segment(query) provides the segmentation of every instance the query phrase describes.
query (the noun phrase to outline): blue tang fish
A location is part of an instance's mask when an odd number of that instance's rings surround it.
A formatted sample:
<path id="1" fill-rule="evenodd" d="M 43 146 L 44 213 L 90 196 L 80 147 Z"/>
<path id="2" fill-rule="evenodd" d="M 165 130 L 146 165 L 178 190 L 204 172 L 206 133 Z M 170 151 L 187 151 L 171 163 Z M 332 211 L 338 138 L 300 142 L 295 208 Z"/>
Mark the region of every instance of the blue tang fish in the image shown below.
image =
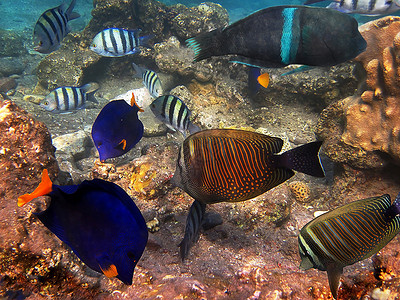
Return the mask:
<path id="1" fill-rule="evenodd" d="M 133 92 L 132 94 L 132 105 L 127 104 L 124 100 L 118 100 L 112 101 L 103 107 L 96 119 L 92 127 L 92 138 L 99 153 L 100 161 L 105 161 L 106 159 L 120 156 L 126 153 L 134 147 L 139 142 L 143 135 L 144 127 L 138 116 L 138 112 L 143 110 L 138 107 L 135 101 Z"/>
<path id="2" fill-rule="evenodd" d="M 50 206 L 44 211 L 36 214 L 40 221 L 61 240 L 68 245 L 83 262 L 92 269 L 109 277 L 116 277 L 126 284 L 132 284 L 132 278 L 135 266 L 142 255 L 148 240 L 148 233 L 145 221 L 141 213 L 131 198 L 127 195 L 125 191 L 116 184 L 99 179 L 84 181 L 78 185 L 60 186 L 52 184 L 46 169 L 43 170 L 41 183 L 32 193 L 23 195 L 18 198 L 19 208 L 37 197 L 47 195 L 51 197 Z"/>

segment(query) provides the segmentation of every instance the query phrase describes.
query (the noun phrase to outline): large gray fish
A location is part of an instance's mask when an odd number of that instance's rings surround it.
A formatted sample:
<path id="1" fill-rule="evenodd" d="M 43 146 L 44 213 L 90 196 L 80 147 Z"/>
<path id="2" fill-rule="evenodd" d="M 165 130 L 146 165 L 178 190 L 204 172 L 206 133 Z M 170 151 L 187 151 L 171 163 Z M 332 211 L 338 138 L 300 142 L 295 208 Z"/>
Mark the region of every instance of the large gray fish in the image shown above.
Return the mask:
<path id="1" fill-rule="evenodd" d="M 98 88 L 97 84 L 92 83 L 88 83 L 81 87 L 72 87 L 66 86 L 57 88 L 51 92 L 41 101 L 40 106 L 49 111 L 55 113 L 70 112 L 77 109 L 81 109 L 85 107 L 86 101 L 98 103 L 94 95 Z"/>
<path id="2" fill-rule="evenodd" d="M 142 31 L 139 29 L 133 30 L 129 30 L 118 28 L 108 28 L 98 33 L 94 38 L 92 43 L 90 47 L 91 50 L 100 55 L 108 57 L 118 57 L 136 53 L 140 53 L 140 46 L 150 47 L 146 44 L 150 36 L 144 36 L 140 37 L 139 34 Z"/>
<path id="3" fill-rule="evenodd" d="M 348 13 L 354 13 L 367 15 L 374 16 L 394 13 L 400 9 L 400 1 L 384 0 L 335 0 L 328 5 L 327 8 L 335 9 L 341 12 Z M 303 4 L 311 4 L 324 1 L 325 0 L 309 0 Z"/>
<path id="4" fill-rule="evenodd" d="M 136 77 L 142 77 L 144 86 L 148 89 L 150 94 L 155 98 L 160 97 L 163 93 L 163 91 L 161 81 L 158 76 L 154 71 L 150 70 L 140 67 L 134 63 L 132 63 L 132 65 L 136 73 Z"/>
<path id="5" fill-rule="evenodd" d="M 45 54 L 53 52 L 59 48 L 64 37 L 70 32 L 70 28 L 68 24 L 69 21 L 81 16 L 77 13 L 72 11 L 76 3 L 76 0 L 72 0 L 68 8 L 67 8 L 65 3 L 64 3 L 57 7 L 48 10 L 43 13 L 38 20 L 34 28 L 34 37 L 37 41 L 38 45 L 34 47 L 34 50 Z"/>
<path id="6" fill-rule="evenodd" d="M 172 95 L 164 95 L 157 98 L 150 104 L 150 108 L 156 117 L 161 121 L 169 128 L 174 131 L 179 130 L 186 138 L 186 131 L 190 131 L 190 134 L 200 131 L 200 128 L 192 123 L 190 119 L 191 112 L 180 98 Z"/>
<path id="7" fill-rule="evenodd" d="M 311 66 L 332 66 L 349 60 L 355 57 L 366 49 L 366 42 L 358 30 L 358 23 L 352 16 L 330 9 L 324 8 L 301 6 L 277 6 L 261 10 L 224 28 L 216 29 L 210 32 L 203 33 L 186 41 L 187 45 L 195 51 L 195 62 L 214 56 L 221 56 L 231 54 L 236 56 L 232 61 L 258 67 L 280 67 L 292 64 L 301 64 Z"/>
<path id="8" fill-rule="evenodd" d="M 323 271 L 327 271 L 330 288 L 333 296 L 336 300 L 339 281 L 344 267 L 365 259 L 378 252 L 398 234 L 400 230 L 400 193 L 392 205 L 391 200 L 389 195 L 386 194 L 381 196 L 359 200 L 340 207 L 334 210 L 324 214 L 312 220 L 302 228 L 298 237 L 301 260 L 300 268 L 306 270 L 311 268 L 315 268 Z"/>

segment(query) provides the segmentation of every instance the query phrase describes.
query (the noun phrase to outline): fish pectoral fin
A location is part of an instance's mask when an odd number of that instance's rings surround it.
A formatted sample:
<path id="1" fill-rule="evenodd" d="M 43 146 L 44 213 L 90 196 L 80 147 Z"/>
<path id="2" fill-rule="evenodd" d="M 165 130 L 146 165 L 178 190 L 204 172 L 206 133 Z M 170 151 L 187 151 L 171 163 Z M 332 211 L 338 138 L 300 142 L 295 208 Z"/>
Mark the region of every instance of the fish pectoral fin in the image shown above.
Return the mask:
<path id="1" fill-rule="evenodd" d="M 258 76 L 257 80 L 259 84 L 265 88 L 267 88 L 269 84 L 270 78 L 270 77 L 268 73 L 264 73 L 259 76 Z"/>
<path id="2" fill-rule="evenodd" d="M 117 146 L 116 148 L 122 148 L 120 149 L 125 150 L 126 148 L 126 142 L 127 144 L 126 139 L 123 139 Z"/>
<path id="3" fill-rule="evenodd" d="M 342 266 L 338 266 L 333 263 L 331 263 L 327 265 L 327 272 L 329 284 L 332 295 L 334 299 L 337 299 L 337 294 L 340 281 L 340 278 L 343 271 L 343 267 Z"/>
<path id="4" fill-rule="evenodd" d="M 42 173 L 42 178 L 40 183 L 36 189 L 31 193 L 25 194 L 21 196 L 18 197 L 18 206 L 21 207 L 25 205 L 25 204 L 38 197 L 43 196 L 49 194 L 52 190 L 52 183 L 49 177 L 47 169 L 44 169 Z"/>
<path id="5" fill-rule="evenodd" d="M 99 266 L 101 270 L 104 274 L 106 276 L 109 278 L 112 278 L 118 276 L 118 274 L 117 267 L 106 257 L 103 256 L 98 259 L 97 259 Z"/>

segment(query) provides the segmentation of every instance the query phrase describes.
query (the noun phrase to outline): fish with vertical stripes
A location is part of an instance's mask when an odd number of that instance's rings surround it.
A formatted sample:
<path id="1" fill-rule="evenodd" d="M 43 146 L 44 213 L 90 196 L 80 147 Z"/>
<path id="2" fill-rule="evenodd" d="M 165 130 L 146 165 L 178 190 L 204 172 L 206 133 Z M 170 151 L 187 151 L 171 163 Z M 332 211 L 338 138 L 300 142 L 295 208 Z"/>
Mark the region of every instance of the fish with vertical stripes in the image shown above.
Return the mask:
<path id="1" fill-rule="evenodd" d="M 160 97 L 163 93 L 163 91 L 161 81 L 158 76 L 154 71 L 150 70 L 140 67 L 134 63 L 132 63 L 132 65 L 136 73 L 136 76 L 142 78 L 144 86 L 148 89 L 150 94 L 155 98 Z"/>
<path id="2" fill-rule="evenodd" d="M 384 0 L 335 0 L 328 5 L 327 8 L 331 8 L 339 11 L 345 13 L 354 13 L 372 16 L 390 14 L 400 10 L 400 1 Z M 325 0 L 310 0 L 303 3 L 307 5 L 324 1 Z"/>
<path id="3" fill-rule="evenodd" d="M 64 86 L 57 88 L 51 92 L 40 102 L 40 106 L 48 111 L 55 113 L 66 113 L 71 112 L 75 110 L 84 108 L 87 101 L 98 103 L 94 95 L 98 88 L 98 85 L 94 83 L 89 83 L 79 87 Z"/>
<path id="4" fill-rule="evenodd" d="M 280 67 L 292 64 L 300 64 L 312 66 L 332 66 L 349 60 L 355 57 L 366 49 L 366 42 L 358 30 L 358 22 L 351 16 L 331 9 L 315 7 L 299 6 L 277 6 L 264 9 L 254 13 L 249 16 L 226 27 L 207 32 L 186 40 L 187 46 L 195 51 L 195 62 L 214 56 L 237 55 L 230 61 L 258 67 Z"/>
<path id="5" fill-rule="evenodd" d="M 352 202 L 320 216 L 312 220 L 302 228 L 298 237 L 299 249 L 301 260 L 300 268 L 306 270 L 311 268 L 315 268 L 323 271 L 327 271 L 330 289 L 335 300 L 337 295 L 340 278 L 344 267 L 365 259 L 371 256 L 379 251 L 389 243 L 400 231 L 400 193 L 392 205 L 390 195 L 386 194 L 381 196 L 364 199 Z"/>
<path id="6" fill-rule="evenodd" d="M 108 28 L 98 33 L 94 38 L 90 47 L 91 50 L 98 54 L 102 56 L 111 57 L 119 57 L 127 55 L 136 53 L 140 53 L 140 46 L 149 47 L 147 43 L 150 36 L 139 36 L 141 29 L 129 30 L 118 28 Z"/>
<path id="7" fill-rule="evenodd" d="M 70 32 L 70 28 L 68 22 L 81 16 L 77 13 L 73 11 L 77 0 L 72 0 L 68 8 L 67 8 L 65 3 L 64 3 L 57 7 L 46 10 L 40 17 L 36 23 L 34 29 L 34 38 L 37 44 L 34 48 L 35 51 L 46 54 L 53 52 L 59 48 L 64 37 Z"/>
<path id="8" fill-rule="evenodd" d="M 164 95 L 157 98 L 150 104 L 150 108 L 156 117 L 161 121 L 169 128 L 174 131 L 179 130 L 186 138 L 186 131 L 189 131 L 190 134 L 200 131 L 200 128 L 192 123 L 190 119 L 191 112 L 185 104 L 181 99 L 175 96 L 171 95 Z"/>
<path id="9" fill-rule="evenodd" d="M 235 202 L 248 200 L 264 193 L 289 179 L 295 174 L 293 170 L 318 177 L 324 177 L 324 171 L 320 162 L 318 153 L 322 143 L 318 141 L 309 143 L 285 152 L 279 155 L 283 145 L 282 139 L 255 132 L 231 129 L 211 129 L 195 133 L 186 138 L 181 147 L 178 157 L 176 169 L 171 182 L 182 189 L 197 201 L 206 204 L 210 204 L 222 202 Z M 181 246 L 182 259 L 188 254 L 182 247 L 189 249 L 188 242 L 182 241 Z"/>

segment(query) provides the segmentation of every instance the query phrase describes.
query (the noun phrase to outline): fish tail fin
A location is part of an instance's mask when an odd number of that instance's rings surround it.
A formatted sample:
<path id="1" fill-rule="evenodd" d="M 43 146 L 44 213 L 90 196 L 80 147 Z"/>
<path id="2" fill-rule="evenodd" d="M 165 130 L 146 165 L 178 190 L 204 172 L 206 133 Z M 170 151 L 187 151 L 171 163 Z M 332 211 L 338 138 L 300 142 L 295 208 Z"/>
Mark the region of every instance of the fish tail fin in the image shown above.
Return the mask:
<path id="1" fill-rule="evenodd" d="M 49 194 L 52 190 L 52 183 L 49 177 L 47 169 L 44 169 L 42 173 L 42 177 L 41 181 L 39 185 L 32 193 L 26 194 L 23 195 L 18 197 L 18 207 L 22 207 L 23 206 L 27 203 L 36 198 L 42 196 Z"/>
<path id="2" fill-rule="evenodd" d="M 66 14 L 68 18 L 68 22 L 70 20 L 72 20 L 80 17 L 80 14 L 76 12 L 73 12 L 74 6 L 75 8 L 76 0 L 72 0 L 67 10 L 66 9 Z"/>
<path id="3" fill-rule="evenodd" d="M 195 54 L 194 61 L 198 61 L 214 56 L 225 55 L 224 50 L 226 47 L 221 41 L 220 37 L 221 29 L 216 29 L 209 32 L 203 33 L 197 36 L 190 38 L 185 41 L 186 45 L 193 50 Z"/>
<path id="4" fill-rule="evenodd" d="M 201 128 L 200 127 L 196 125 L 191 122 L 190 121 L 188 128 L 189 133 L 192 134 L 196 133 L 197 132 L 201 131 Z"/>
<path id="5" fill-rule="evenodd" d="M 400 193 L 399 193 L 396 198 L 395 200 L 390 207 L 386 210 L 385 215 L 388 221 L 392 219 L 398 215 L 400 214 Z M 386 196 L 390 198 L 389 194 L 388 196 L 387 194 Z"/>
<path id="6" fill-rule="evenodd" d="M 95 98 L 94 93 L 99 89 L 99 85 L 97 83 L 93 82 L 89 83 L 88 83 L 80 87 L 86 94 L 87 100 L 96 103 L 98 103 L 97 99 Z"/>
<path id="7" fill-rule="evenodd" d="M 278 159 L 278 166 L 301 172 L 312 176 L 319 177 L 324 177 L 325 173 L 321 163 L 320 158 L 318 153 L 322 143 L 321 141 L 315 141 L 295 148 L 285 152 L 283 154 L 276 156 Z"/>
<path id="8" fill-rule="evenodd" d="M 186 225 L 184 238 L 179 245 L 180 249 L 180 254 L 182 261 L 186 258 L 189 252 L 191 246 L 198 240 L 199 234 L 199 230 L 203 220 L 205 212 L 206 205 L 196 200 L 195 200 L 190 208 L 186 221 Z"/>
<path id="9" fill-rule="evenodd" d="M 153 35 L 145 35 L 147 36 L 143 36 L 139 37 L 139 46 L 145 47 L 146 48 L 153 49 L 153 48 L 149 43 L 150 39 L 154 38 L 153 37 Z"/>
<path id="10" fill-rule="evenodd" d="M 136 64 L 134 63 L 132 63 L 132 65 L 136 73 L 135 76 L 141 78 L 143 74 L 143 69 Z"/>

